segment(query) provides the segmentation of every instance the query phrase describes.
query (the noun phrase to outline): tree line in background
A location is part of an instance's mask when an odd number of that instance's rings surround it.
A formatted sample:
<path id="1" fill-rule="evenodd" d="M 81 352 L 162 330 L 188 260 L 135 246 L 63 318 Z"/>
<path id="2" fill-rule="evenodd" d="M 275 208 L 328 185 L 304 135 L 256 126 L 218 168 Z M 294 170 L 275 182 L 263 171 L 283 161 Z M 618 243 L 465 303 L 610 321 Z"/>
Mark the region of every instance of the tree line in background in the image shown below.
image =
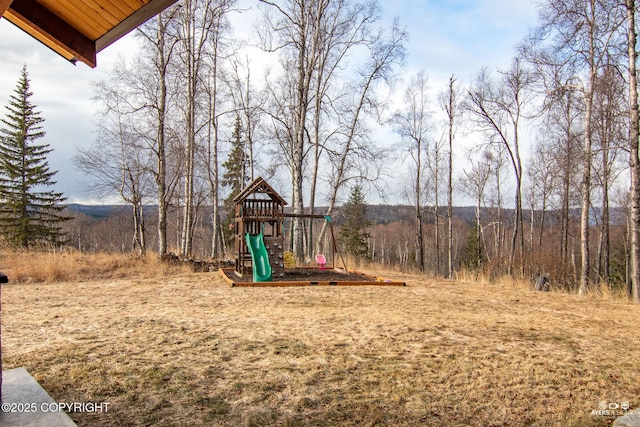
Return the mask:
<path id="1" fill-rule="evenodd" d="M 292 213 L 314 212 L 320 186 L 331 189 L 326 196 L 330 216 L 347 184 L 358 179 L 377 182 L 381 149 L 372 140 L 369 128 L 382 108 L 380 89 L 392 82 L 396 67 L 404 57 L 403 42 L 406 36 L 397 26 L 383 27 L 376 2 L 360 3 L 345 0 L 293 1 L 288 3 L 260 2 L 261 22 L 255 33 L 261 51 L 277 57 L 277 68 L 256 79 L 252 73 L 252 63 L 239 42 L 231 37 L 229 15 L 240 12 L 232 0 L 189 0 L 168 9 L 140 30 L 140 57 L 117 65 L 108 80 L 96 84 L 96 100 L 102 108 L 97 143 L 79 151 L 75 159 L 80 170 L 94 177 L 94 194 L 102 196 L 117 194 L 133 207 L 136 248 L 143 253 L 147 249 L 143 205 L 158 204 L 158 250 L 161 255 L 167 251 L 167 210 L 177 206 L 181 228 L 178 251 L 181 257 L 192 257 L 195 226 L 204 206 L 210 206 L 211 257 L 222 257 L 224 227 L 220 209 L 225 198 L 257 176 L 257 172 L 269 179 L 288 179 Z M 302 220 L 295 220 L 291 226 L 292 249 L 300 259 L 318 250 L 312 246 L 313 224 L 305 226 Z"/>
<path id="2" fill-rule="evenodd" d="M 640 284 L 640 163 L 638 159 L 637 41 L 636 4 L 631 0 L 546 0 L 539 3 L 539 23 L 518 46 L 510 67 L 500 70 L 481 69 L 468 87 L 461 86 L 454 77 L 433 97 L 425 70 L 407 78 L 398 89 L 407 35 L 396 21 L 386 27 L 376 1 L 318 0 L 259 1 L 259 18 L 254 27 L 252 47 L 232 36 L 231 17 L 241 12 L 233 0 L 185 0 L 161 13 L 138 31 L 141 46 L 137 58 L 117 64 L 108 79 L 96 84 L 96 101 L 101 107 L 97 143 L 80 150 L 75 159 L 79 169 L 93 177 L 94 196 L 118 196 L 131 207 L 133 249 L 143 254 L 149 246 L 148 224 L 156 228 L 153 246 L 161 255 L 174 248 L 182 258 L 194 256 L 194 241 L 203 253 L 215 258 L 224 257 L 227 214 L 233 196 L 258 174 L 289 190 L 292 213 L 314 213 L 322 204 L 323 214 L 334 215 L 344 199 L 342 241 L 357 254 L 451 277 L 461 268 L 475 268 L 491 275 L 525 277 L 548 272 L 556 283 L 582 293 L 601 286 L 623 286 L 636 301 Z M 368 219 L 372 224 L 364 230 L 361 218 L 366 190 L 384 191 L 389 175 L 403 184 L 403 198 L 410 206 L 406 219 Z M 296 218 L 290 225 L 290 248 L 300 260 L 325 251 L 328 240 L 326 226 Z M 454 213 L 455 196 L 474 199 L 474 215 L 463 219 Z M 378 136 L 383 128 L 394 130 L 394 143 L 383 143 Z M 256 63 L 267 57 L 271 65 L 256 74 Z M 466 167 L 455 170 L 455 158 L 465 157 Z M 402 171 L 384 170 L 392 162 L 402 165 Z M 158 206 L 151 222 L 148 205 Z"/>
<path id="3" fill-rule="evenodd" d="M 97 100 L 104 108 L 99 144 L 78 154 L 78 163 L 84 171 L 97 175 L 101 188 L 110 193 L 116 189 L 133 208 L 137 247 L 145 251 L 143 202 L 158 203 L 158 252 L 166 252 L 166 209 L 179 209 L 181 256 L 191 256 L 196 219 L 204 206 L 211 206 L 211 256 L 221 256 L 224 229 L 220 211 L 225 190 L 230 197 L 258 172 L 270 179 L 288 179 L 292 213 L 313 212 L 321 200 L 330 216 L 350 189 L 383 187 L 384 166 L 395 151 L 404 167 L 404 198 L 411 203 L 413 231 L 406 236 L 406 252 L 420 271 L 431 270 L 449 277 L 462 266 L 459 241 L 464 240 L 465 266 L 521 277 L 548 271 L 563 286 L 577 285 L 579 293 L 618 280 L 638 299 L 639 267 L 640 190 L 637 157 L 636 2 L 605 0 L 570 0 L 541 2 L 538 26 L 520 43 L 510 68 L 495 71 L 481 69 L 469 87 L 463 88 L 453 77 L 436 97 L 431 96 L 426 70 L 407 79 L 399 108 L 392 107 L 388 95 L 402 68 L 406 35 L 396 21 L 387 29 L 380 20 L 378 4 L 335 0 L 260 1 L 260 17 L 253 34 L 262 53 L 278 60 L 256 80 L 244 46 L 232 37 L 228 18 L 237 11 L 232 1 L 190 0 L 168 10 L 142 29 L 143 53 L 139 60 L 118 65 L 111 81 L 99 83 Z M 299 259 L 322 250 L 326 229 L 299 220 L 291 224 L 291 248 Z M 456 235 L 453 195 L 462 193 L 475 201 L 474 227 L 467 236 Z M 393 129 L 397 143 L 385 146 L 374 138 L 380 125 Z M 467 167 L 454 172 L 454 153 L 468 156 Z M 462 154 L 460 128 L 475 146 Z M 611 206 L 628 208 L 626 216 L 614 217 Z"/>

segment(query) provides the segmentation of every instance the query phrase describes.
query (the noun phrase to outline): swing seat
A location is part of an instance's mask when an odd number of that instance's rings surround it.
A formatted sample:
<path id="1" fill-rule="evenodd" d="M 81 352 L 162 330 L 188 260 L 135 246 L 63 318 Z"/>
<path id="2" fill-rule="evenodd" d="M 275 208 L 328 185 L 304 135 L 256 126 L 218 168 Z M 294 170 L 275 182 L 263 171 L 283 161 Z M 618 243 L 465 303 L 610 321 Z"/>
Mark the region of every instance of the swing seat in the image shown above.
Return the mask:
<path id="1" fill-rule="evenodd" d="M 321 270 L 324 270 L 325 268 L 326 263 L 326 259 L 324 255 L 322 254 L 317 254 L 315 258 L 317 263 L 320 267 Z"/>

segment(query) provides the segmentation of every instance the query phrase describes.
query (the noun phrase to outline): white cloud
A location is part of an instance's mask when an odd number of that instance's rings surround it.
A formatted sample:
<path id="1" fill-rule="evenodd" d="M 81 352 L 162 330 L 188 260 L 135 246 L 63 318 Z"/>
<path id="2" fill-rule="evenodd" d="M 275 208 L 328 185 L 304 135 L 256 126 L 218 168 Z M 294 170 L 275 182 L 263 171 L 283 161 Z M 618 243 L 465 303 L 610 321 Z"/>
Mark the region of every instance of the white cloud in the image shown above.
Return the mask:
<path id="1" fill-rule="evenodd" d="M 3 60 L 0 64 L 0 106 L 5 106 L 16 87 L 22 67 L 26 64 L 33 95 L 31 99 L 45 119 L 44 128 L 46 134 L 42 142 L 50 144 L 54 151 L 49 156 L 49 164 L 52 170 L 57 170 L 55 190 L 64 192 L 71 202 L 87 199 L 79 182 L 83 180 L 73 166 L 71 159 L 75 153 L 75 147 L 90 144 L 94 140 L 93 125 L 95 108 L 92 99 L 91 82 L 101 80 L 111 68 L 117 57 L 135 49 L 135 41 L 131 34 L 110 46 L 98 55 L 98 67 L 93 69 L 81 63 L 73 65 L 4 19 L 0 19 L 0 50 L 3 54 Z M 5 110 L 1 107 L 0 115 L 4 118 Z"/>
<path id="2" fill-rule="evenodd" d="M 514 54 L 514 47 L 527 33 L 529 28 L 535 24 L 536 12 L 533 2 L 502 0 L 483 0 L 479 1 L 457 0 L 398 0 L 393 2 L 383 2 L 384 15 L 398 14 L 401 24 L 406 26 L 410 36 L 408 47 L 408 65 L 411 73 L 423 68 L 429 73 L 433 85 L 438 86 L 445 84 L 451 74 L 455 73 L 459 79 L 467 79 L 484 66 L 506 68 Z"/>

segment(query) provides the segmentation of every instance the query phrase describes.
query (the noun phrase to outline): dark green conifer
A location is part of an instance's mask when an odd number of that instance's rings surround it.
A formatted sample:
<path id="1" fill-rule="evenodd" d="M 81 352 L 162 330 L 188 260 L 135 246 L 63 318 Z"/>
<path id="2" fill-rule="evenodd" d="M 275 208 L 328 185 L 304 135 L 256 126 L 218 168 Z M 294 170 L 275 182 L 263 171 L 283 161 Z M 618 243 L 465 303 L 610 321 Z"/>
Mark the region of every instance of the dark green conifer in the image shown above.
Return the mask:
<path id="1" fill-rule="evenodd" d="M 229 225 L 234 222 L 235 214 L 234 208 L 235 204 L 233 200 L 244 188 L 248 183 L 249 178 L 248 173 L 248 168 L 249 164 L 248 157 L 244 149 L 244 144 L 242 124 L 239 116 L 236 116 L 231 141 L 232 147 L 227 159 L 223 164 L 225 171 L 222 180 L 222 185 L 229 188 L 230 192 L 224 201 L 224 205 L 227 215 L 224 229 L 227 230 L 227 239 L 233 238 L 232 234 L 229 230 Z"/>
<path id="2" fill-rule="evenodd" d="M 0 120 L 0 234 L 7 244 L 12 246 L 26 249 L 36 245 L 52 243 L 57 244 L 63 243 L 64 237 L 61 224 L 69 218 L 62 214 L 63 204 L 66 199 L 61 193 L 46 189 L 57 183 L 51 179 L 57 172 L 50 170 L 46 156 L 52 151 L 47 144 L 39 144 L 35 142 L 45 136 L 42 126 L 44 119 L 30 100 L 32 94 L 26 66 L 24 66 L 16 88 L 10 98 L 5 118 Z"/>
<path id="3" fill-rule="evenodd" d="M 358 256 L 368 256 L 368 248 L 367 239 L 371 236 L 367 229 L 371 224 L 366 218 L 366 203 L 361 185 L 355 185 L 351 190 L 349 199 L 342 208 L 342 212 L 346 220 L 341 227 L 339 235 L 340 242 L 344 248 L 345 252 Z"/>
<path id="4" fill-rule="evenodd" d="M 467 236 L 466 244 L 464 248 L 462 263 L 464 266 L 472 270 L 480 269 L 486 260 L 486 256 L 479 227 L 477 225 L 472 228 Z"/>

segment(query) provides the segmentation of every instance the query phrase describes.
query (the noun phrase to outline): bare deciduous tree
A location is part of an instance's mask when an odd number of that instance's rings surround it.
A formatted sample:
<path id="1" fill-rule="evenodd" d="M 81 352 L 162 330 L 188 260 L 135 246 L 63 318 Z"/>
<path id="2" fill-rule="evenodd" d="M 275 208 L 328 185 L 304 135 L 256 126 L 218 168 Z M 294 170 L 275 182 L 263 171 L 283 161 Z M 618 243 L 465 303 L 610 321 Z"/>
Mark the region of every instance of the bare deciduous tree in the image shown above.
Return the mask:
<path id="1" fill-rule="evenodd" d="M 429 149 L 428 144 L 428 139 L 431 129 L 427 79 L 426 72 L 422 71 L 413 76 L 403 98 L 405 108 L 395 113 L 393 117 L 394 126 L 401 139 L 401 145 L 406 157 L 411 159 L 412 185 L 409 192 L 414 207 L 417 256 L 417 264 L 420 271 L 425 271 L 423 212 L 425 192 L 425 177 L 426 161 L 425 156 Z"/>
<path id="2" fill-rule="evenodd" d="M 515 181 L 515 205 L 514 225 L 508 270 L 512 274 L 516 251 L 518 248 L 521 261 L 520 269 L 522 274 L 523 266 L 524 245 L 522 207 L 522 188 L 523 168 L 520 142 L 521 122 L 526 116 L 525 111 L 531 101 L 531 90 L 535 77 L 531 71 L 527 70 L 519 60 L 515 58 L 509 71 L 500 72 L 501 78 L 497 81 L 493 81 L 488 75 L 486 70 L 480 73 L 475 83 L 468 93 L 467 109 L 471 114 L 478 129 L 485 132 L 491 143 L 503 145 L 513 169 Z"/>
<path id="3" fill-rule="evenodd" d="M 528 170 L 530 194 L 531 217 L 530 242 L 531 250 L 533 251 L 535 228 L 534 226 L 535 208 L 540 210 L 538 229 L 537 244 L 539 249 L 542 245 L 542 241 L 545 228 L 546 219 L 549 202 L 554 190 L 556 179 L 555 171 L 553 167 L 555 152 L 549 150 L 547 146 L 543 143 L 539 142 L 534 149 L 530 161 Z"/>
<path id="4" fill-rule="evenodd" d="M 95 179 L 90 185 L 93 194 L 101 198 L 111 197 L 117 194 L 132 208 L 133 237 L 132 241 L 133 249 L 143 256 L 146 252 L 145 222 L 144 211 L 145 200 L 149 193 L 152 179 L 149 173 L 149 165 L 151 158 L 141 135 L 132 120 L 131 107 L 124 93 L 119 91 L 117 75 L 112 75 L 113 80 L 109 82 L 104 81 L 96 84 L 96 96 L 103 103 L 98 124 L 99 130 L 98 137 L 92 146 L 85 148 L 79 148 L 74 160 L 76 168 Z"/>
<path id="5" fill-rule="evenodd" d="M 616 41 L 615 34 L 623 21 L 621 10 L 615 0 L 547 0 L 542 5 L 541 22 L 537 32 L 537 44 L 542 45 L 547 44 L 552 54 L 547 58 L 555 58 L 556 63 L 565 66 L 570 66 L 576 73 L 564 86 L 582 92 L 584 106 L 583 127 L 581 195 L 582 199 L 580 228 L 581 242 L 581 256 L 579 293 L 584 294 L 591 283 L 590 240 L 590 217 L 591 207 L 593 144 L 593 116 L 594 86 L 598 71 L 603 67 L 607 56 Z"/>
<path id="6" fill-rule="evenodd" d="M 494 154 L 490 151 L 484 151 L 480 161 L 475 162 L 471 159 L 471 167 L 469 171 L 463 170 L 464 175 L 462 188 L 465 193 L 475 199 L 475 239 L 477 243 L 475 257 L 475 265 L 479 267 L 482 263 L 482 256 L 481 247 L 485 246 L 484 241 L 483 230 L 481 218 L 481 209 L 486 187 L 489 180 L 493 172 L 490 168 L 494 162 L 493 158 Z M 479 244 L 483 241 L 483 245 Z"/>
<path id="7" fill-rule="evenodd" d="M 206 178 L 209 190 L 209 198 L 212 204 L 211 217 L 212 228 L 211 245 L 211 257 L 220 259 L 223 255 L 224 240 L 221 228 L 222 224 L 220 212 L 221 199 L 220 194 L 220 164 L 219 157 L 221 133 L 221 118 L 229 113 L 234 112 L 235 106 L 231 103 L 227 109 L 223 107 L 225 95 L 223 87 L 220 83 L 225 81 L 222 77 L 225 73 L 223 62 L 227 57 L 227 46 L 225 37 L 229 29 L 227 18 L 235 0 L 220 0 L 210 5 L 214 9 L 211 13 L 211 20 L 208 51 L 206 57 L 203 74 L 207 83 L 205 89 L 207 97 L 206 102 L 208 114 L 206 122 L 206 135 L 205 162 Z"/>
<path id="8" fill-rule="evenodd" d="M 620 159 L 622 154 L 619 142 L 625 139 L 624 134 L 628 132 L 627 123 L 628 104 L 625 106 L 625 83 L 623 77 L 619 72 L 617 67 L 611 62 L 603 68 L 596 80 L 594 90 L 594 98 L 593 115 L 595 119 L 593 129 L 594 152 L 601 155 L 594 157 L 593 174 L 595 182 L 594 189 L 599 190 L 601 202 L 600 211 L 600 229 L 597 256 L 597 285 L 603 282 L 608 286 L 610 282 L 611 269 L 610 216 L 610 193 L 621 170 Z"/>
<path id="9" fill-rule="evenodd" d="M 197 215 L 196 184 L 196 154 L 201 133 L 207 126 L 209 114 L 202 116 L 199 106 L 202 101 L 198 96 L 207 92 L 201 90 L 206 80 L 204 74 L 206 61 L 208 56 L 219 4 L 214 0 L 186 0 L 177 16 L 180 26 L 179 56 L 181 61 L 183 81 L 185 85 L 183 109 L 185 130 L 184 152 L 183 195 L 183 208 L 182 229 L 180 243 L 180 252 L 182 257 L 191 257 L 193 241 Z"/>
<path id="10" fill-rule="evenodd" d="M 264 49 L 268 51 L 284 50 L 283 69 L 296 71 L 290 78 L 285 76 L 283 85 L 288 91 L 278 92 L 278 96 L 289 97 L 283 112 L 278 118 L 278 112 L 272 112 L 272 116 L 279 129 L 276 130 L 282 142 L 290 147 L 286 154 L 291 174 L 292 194 L 292 210 L 294 214 L 303 214 L 303 183 L 306 148 L 306 135 L 308 115 L 312 93 L 312 84 L 322 48 L 320 38 L 324 20 L 326 19 L 330 2 L 326 0 L 287 0 L 284 5 L 266 0 L 259 0 L 266 6 L 261 36 Z M 294 253 L 299 259 L 303 258 L 303 238 L 304 228 L 302 218 L 295 218 L 292 222 L 292 244 Z"/>
<path id="11" fill-rule="evenodd" d="M 637 40 L 636 21 L 636 0 L 625 0 L 627 24 L 627 46 L 629 81 L 629 138 L 631 191 L 631 213 L 630 217 L 631 228 L 630 232 L 631 238 L 631 294 L 634 302 L 640 302 L 640 163 L 638 146 L 639 142 L 639 116 L 637 76 L 637 57 L 636 44 Z"/>
<path id="12" fill-rule="evenodd" d="M 459 91 L 455 84 L 456 81 L 453 75 L 449 78 L 449 84 L 446 91 L 440 93 L 440 102 L 447 116 L 448 165 L 447 218 L 447 277 L 451 279 L 453 276 L 454 267 L 453 262 L 453 144 L 455 135 L 456 121 L 460 114 L 460 96 Z"/>
<path id="13" fill-rule="evenodd" d="M 369 50 L 369 58 L 358 72 L 358 79 L 346 83 L 342 92 L 346 95 L 341 97 L 338 109 L 338 127 L 334 136 L 335 143 L 330 146 L 329 155 L 331 169 L 327 180 L 330 185 L 329 207 L 326 214 L 331 215 L 338 200 L 339 191 L 351 180 L 366 181 L 374 183 L 379 179 L 382 160 L 386 157 L 383 150 L 379 149 L 370 136 L 371 132 L 365 124 L 366 118 L 373 116 L 378 120 L 381 106 L 375 89 L 381 82 L 390 85 L 395 78 L 394 67 L 402 62 L 404 55 L 403 44 L 407 35 L 394 24 L 389 35 L 381 32 L 366 44 Z M 319 243 L 326 232 L 326 222 L 320 232 Z"/>
<path id="14" fill-rule="evenodd" d="M 147 80 L 139 86 L 145 91 L 143 97 L 146 108 L 141 111 L 152 110 L 155 117 L 155 132 L 150 132 L 151 146 L 156 158 L 156 167 L 153 171 L 157 188 L 158 220 L 157 228 L 158 236 L 158 254 L 161 256 L 167 253 L 167 213 L 177 181 L 175 174 L 168 174 L 167 144 L 169 135 L 169 95 L 170 66 L 173 56 L 175 46 L 178 40 L 173 27 L 177 8 L 172 8 L 158 14 L 156 18 L 141 27 L 139 32 L 142 36 L 144 45 L 152 48 L 148 60 L 151 65 Z M 139 76 L 145 74 L 139 71 Z M 153 129 L 153 124 L 149 127 Z"/>
<path id="15" fill-rule="evenodd" d="M 273 127 L 273 134 L 291 174 L 292 210 L 294 214 L 302 214 L 304 209 L 303 187 L 305 183 L 305 170 L 311 161 L 310 183 L 311 193 L 310 209 L 315 205 L 315 188 L 318 178 L 317 167 L 320 163 L 322 152 L 326 152 L 329 138 L 335 145 L 332 149 L 332 165 L 335 169 L 331 191 L 336 192 L 344 184 L 347 161 L 352 157 L 363 120 L 362 116 L 366 109 L 371 107 L 372 93 L 375 82 L 385 77 L 391 67 L 403 54 L 404 33 L 395 26 L 393 34 L 388 40 L 376 35 L 373 25 L 377 19 L 378 7 L 376 1 L 361 5 L 342 0 L 290 0 L 280 2 L 261 0 L 265 7 L 260 36 L 263 49 L 272 52 L 278 51 L 284 72 L 276 82 L 270 82 L 268 87 L 272 95 L 272 105 L 269 112 Z M 304 230 L 302 218 L 296 216 L 292 223 L 292 248 L 298 258 L 304 257 Z M 356 46 L 364 46 L 372 54 L 367 58 L 371 61 L 360 71 L 356 65 L 347 64 L 347 59 Z M 335 93 L 346 86 L 345 81 L 355 82 L 355 97 L 345 102 L 353 93 Z M 359 78 L 353 79 L 346 78 L 347 73 L 342 67 L 347 68 Z"/>

